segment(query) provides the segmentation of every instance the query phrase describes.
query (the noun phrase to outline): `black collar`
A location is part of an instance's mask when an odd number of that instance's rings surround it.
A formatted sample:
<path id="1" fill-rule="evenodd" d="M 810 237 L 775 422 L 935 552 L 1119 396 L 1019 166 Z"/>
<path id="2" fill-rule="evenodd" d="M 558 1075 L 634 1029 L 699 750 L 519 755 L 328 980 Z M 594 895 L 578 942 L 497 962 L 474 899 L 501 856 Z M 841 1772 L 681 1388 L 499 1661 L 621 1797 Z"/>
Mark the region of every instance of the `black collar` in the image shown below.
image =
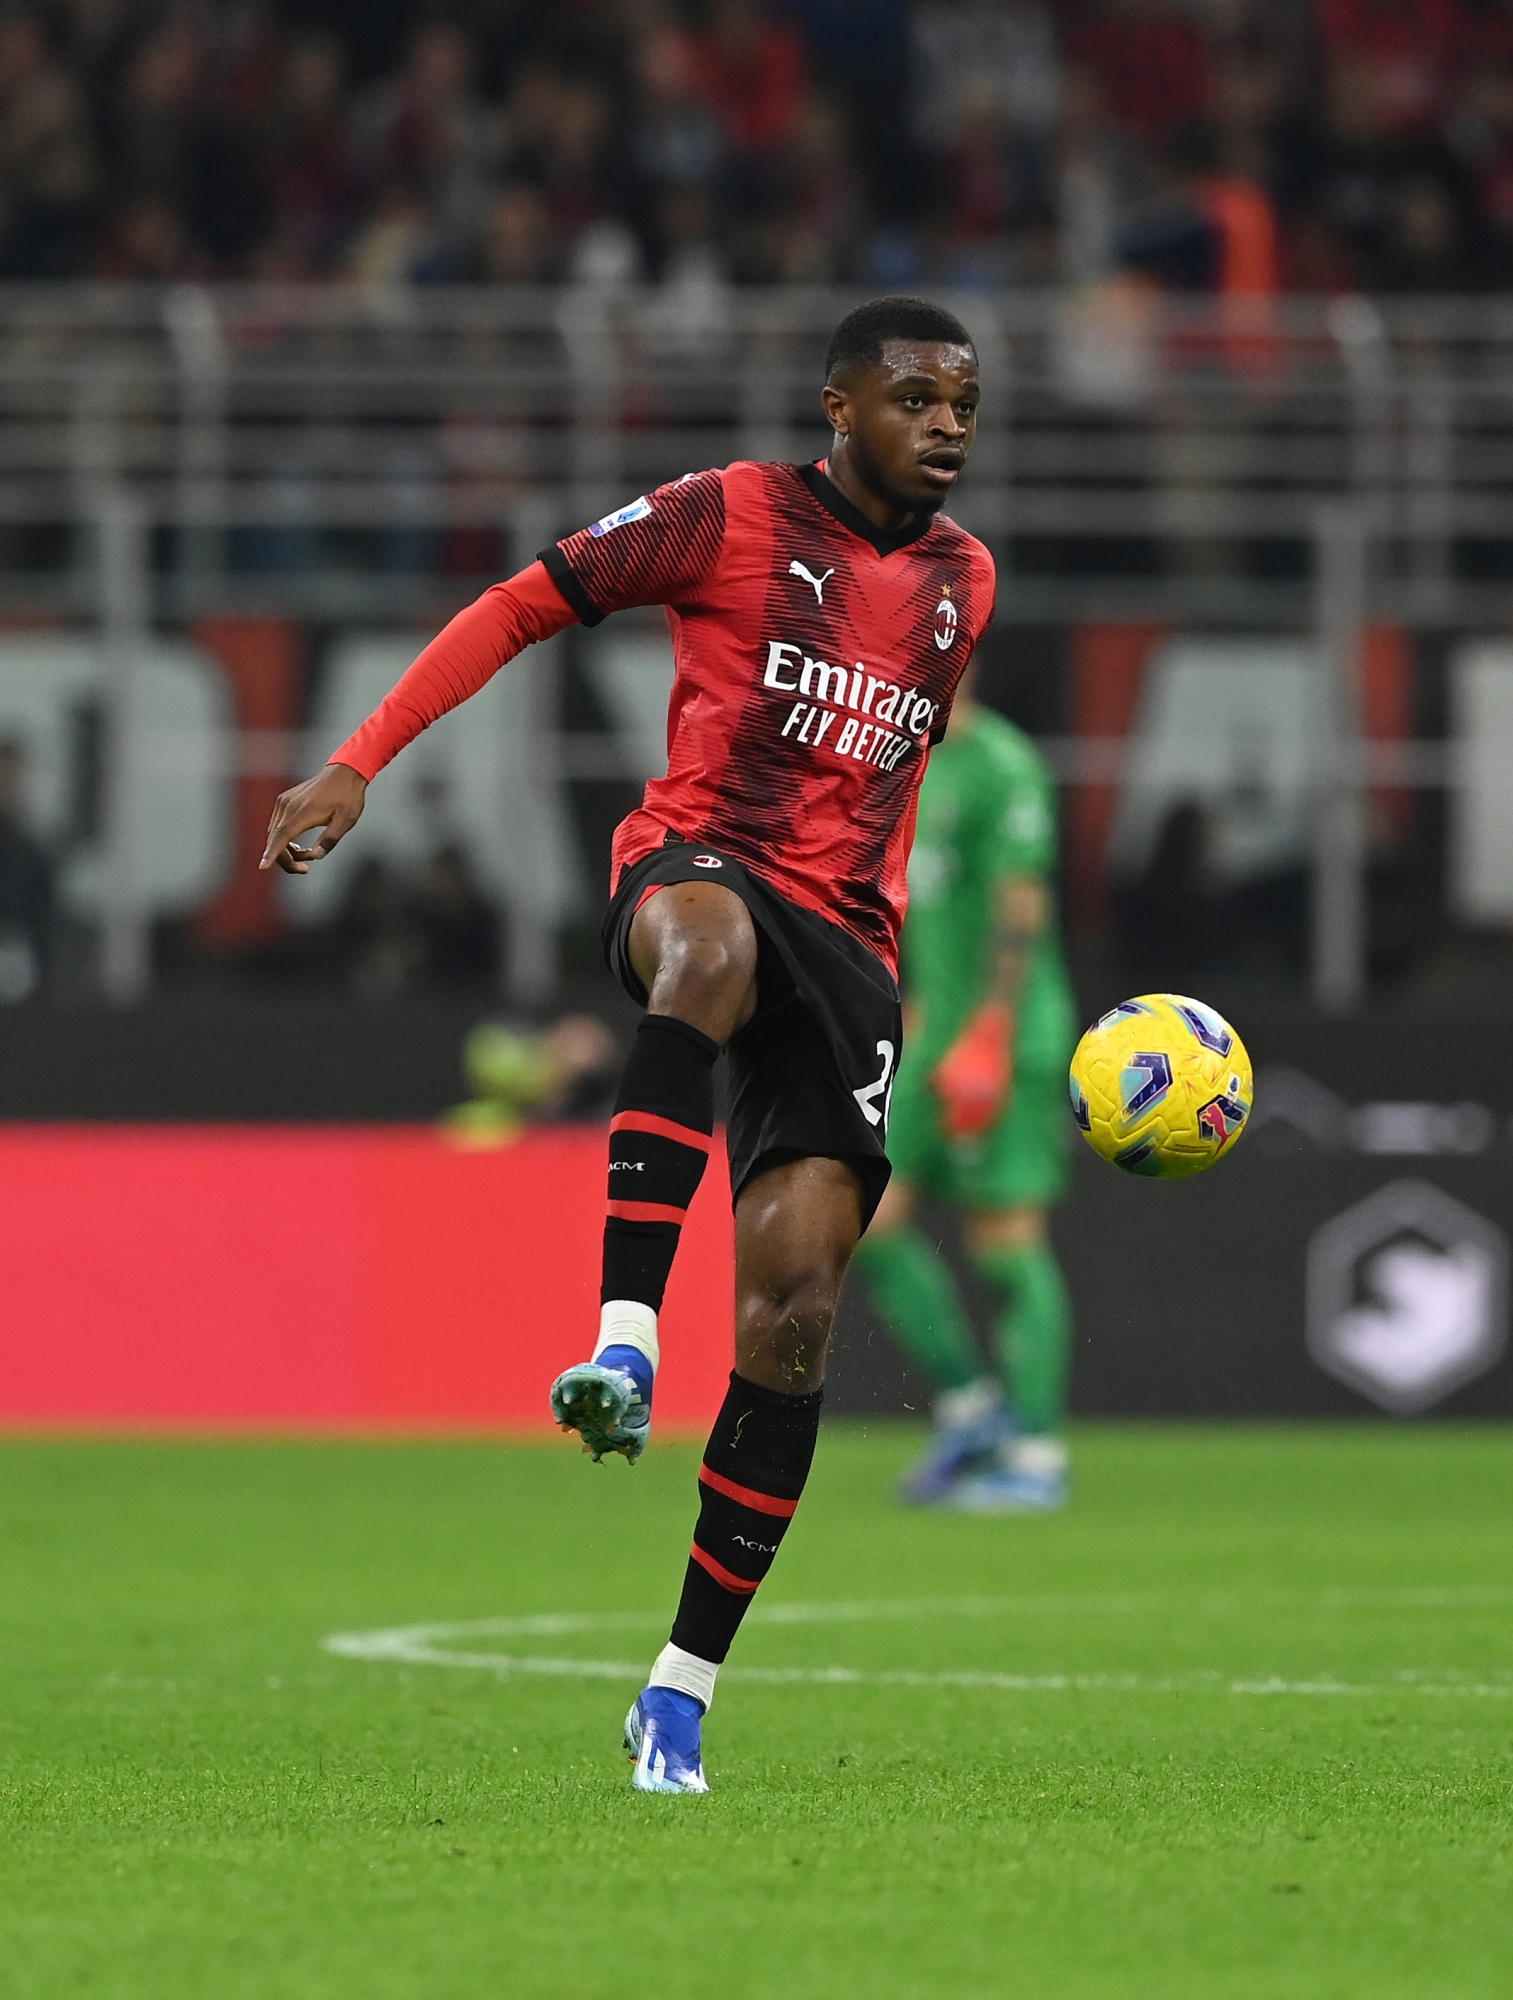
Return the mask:
<path id="1" fill-rule="evenodd" d="M 936 517 L 933 512 L 923 511 L 905 528 L 890 532 L 880 529 L 859 510 L 839 489 L 824 470 L 812 463 L 802 463 L 793 468 L 819 504 L 851 532 L 868 542 L 882 556 L 887 556 L 923 537 L 934 524 Z"/>

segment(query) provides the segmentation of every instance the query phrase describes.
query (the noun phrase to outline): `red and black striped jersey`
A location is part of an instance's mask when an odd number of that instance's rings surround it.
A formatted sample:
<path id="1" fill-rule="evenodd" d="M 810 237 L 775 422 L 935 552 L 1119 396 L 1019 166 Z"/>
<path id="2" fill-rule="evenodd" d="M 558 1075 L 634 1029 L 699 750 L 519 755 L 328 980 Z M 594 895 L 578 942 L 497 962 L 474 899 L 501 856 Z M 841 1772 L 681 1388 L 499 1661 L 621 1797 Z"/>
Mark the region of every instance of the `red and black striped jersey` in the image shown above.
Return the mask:
<path id="1" fill-rule="evenodd" d="M 789 899 L 839 924 L 895 969 L 917 795 L 931 741 L 939 740 L 963 669 L 992 614 L 996 575 L 988 550 L 951 520 L 930 514 L 896 535 L 877 530 L 817 467 L 743 462 L 667 485 L 544 551 L 542 561 L 567 603 L 586 625 L 632 606 L 663 605 L 671 629 L 676 666 L 668 722 L 668 775 L 647 785 L 643 806 L 620 825 L 613 846 L 613 878 L 674 834 L 731 853 Z"/>

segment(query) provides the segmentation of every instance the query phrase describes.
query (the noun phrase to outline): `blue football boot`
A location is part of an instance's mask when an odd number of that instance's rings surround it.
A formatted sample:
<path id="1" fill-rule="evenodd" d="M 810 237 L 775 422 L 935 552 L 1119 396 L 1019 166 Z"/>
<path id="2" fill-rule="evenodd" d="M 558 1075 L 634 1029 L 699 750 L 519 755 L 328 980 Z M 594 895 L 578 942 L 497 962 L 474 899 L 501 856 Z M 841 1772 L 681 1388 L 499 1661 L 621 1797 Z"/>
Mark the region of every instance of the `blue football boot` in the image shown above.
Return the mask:
<path id="1" fill-rule="evenodd" d="M 997 1388 L 975 1383 L 965 1390 L 947 1393 L 936 1400 L 936 1425 L 923 1455 L 899 1482 L 900 1497 L 911 1504 L 928 1505 L 946 1502 L 957 1482 L 968 1472 L 998 1458 L 1010 1437 L 1012 1425 Z"/>
<path id="2" fill-rule="evenodd" d="M 1065 1471 L 1030 1471 L 1001 1467 L 987 1472 L 964 1476 L 956 1481 L 940 1503 L 951 1510 L 980 1514 L 1049 1513 L 1064 1507 L 1069 1499 L 1069 1486 Z"/>
<path id="3" fill-rule="evenodd" d="M 624 1731 L 624 1748 L 634 1763 L 632 1786 L 638 1791 L 664 1793 L 709 1791 L 701 1764 L 701 1727 L 704 1711 L 700 1702 L 692 1695 L 670 1688 L 649 1685 L 643 1691 L 627 1715 Z"/>
<path id="4" fill-rule="evenodd" d="M 556 1379 L 549 1394 L 553 1416 L 561 1427 L 578 1431 L 597 1464 L 608 1453 L 621 1453 L 633 1465 L 648 1443 L 654 1377 L 651 1363 L 639 1349 L 624 1344 L 604 1348 L 597 1360 L 569 1368 Z"/>

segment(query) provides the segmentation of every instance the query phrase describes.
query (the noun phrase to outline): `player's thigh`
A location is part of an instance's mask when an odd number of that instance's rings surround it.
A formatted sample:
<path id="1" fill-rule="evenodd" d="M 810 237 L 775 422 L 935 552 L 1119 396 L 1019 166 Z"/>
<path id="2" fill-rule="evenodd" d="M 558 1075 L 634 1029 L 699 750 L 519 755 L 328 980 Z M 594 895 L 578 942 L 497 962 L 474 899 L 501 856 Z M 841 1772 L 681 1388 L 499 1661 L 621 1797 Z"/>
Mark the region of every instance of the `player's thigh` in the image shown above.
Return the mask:
<path id="1" fill-rule="evenodd" d="M 862 1226 L 869 1222 L 890 1177 L 881 1114 L 867 1115 L 875 1094 L 870 1081 L 846 1077 L 839 1052 L 822 1024 L 795 991 L 776 1005 L 769 1002 L 764 982 L 763 1003 L 753 1020 L 731 1039 L 727 1052 L 727 1139 L 733 1190 L 738 1199 L 749 1182 L 773 1167 L 807 1158 L 843 1162 L 862 1191 Z"/>
<path id="2" fill-rule="evenodd" d="M 1016 1076 L 1008 1108 L 984 1137 L 962 1153 L 956 1175 L 958 1198 L 975 1212 L 1046 1209 L 1065 1195 L 1069 1177 L 1068 1119 L 1064 1084 L 1059 1072 L 1030 1072 Z"/>
<path id="3" fill-rule="evenodd" d="M 737 1203 L 736 1312 L 736 1371 L 746 1380 L 784 1395 L 810 1395 L 823 1386 L 831 1332 L 843 1274 L 861 1230 L 865 1197 L 861 1179 L 850 1164 L 834 1159 L 808 1157 L 770 1166 L 749 1181 Z"/>
<path id="4" fill-rule="evenodd" d="M 648 897 L 632 917 L 627 952 L 633 972 L 648 992 L 650 1011 L 675 1013 L 723 1043 L 756 1011 L 758 942 L 751 916 L 742 897 L 721 885 L 704 882 L 670 882 Z"/>
<path id="5" fill-rule="evenodd" d="M 807 1156 L 767 1164 L 747 1180 L 736 1201 L 737 1368 L 748 1374 L 750 1361 L 778 1342 L 786 1348 L 796 1342 L 821 1347 L 828 1334 L 842 1280 L 862 1229 L 865 1199 L 862 1179 L 852 1163 L 834 1158 Z"/>

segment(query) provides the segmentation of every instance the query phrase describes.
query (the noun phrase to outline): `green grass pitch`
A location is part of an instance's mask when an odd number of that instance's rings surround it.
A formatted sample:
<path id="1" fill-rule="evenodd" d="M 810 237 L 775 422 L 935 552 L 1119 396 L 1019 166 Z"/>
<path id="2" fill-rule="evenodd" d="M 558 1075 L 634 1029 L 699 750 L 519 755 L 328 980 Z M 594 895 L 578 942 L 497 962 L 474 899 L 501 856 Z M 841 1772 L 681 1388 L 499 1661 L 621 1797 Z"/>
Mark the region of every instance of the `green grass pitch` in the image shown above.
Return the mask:
<path id="1" fill-rule="evenodd" d="M 656 1444 L 640 1466 L 593 1468 L 565 1445 L 11 1442 L 0 1446 L 0 1983 L 6 1999 L 453 2000 L 614 1994 L 625 2000 L 987 2000 L 1474 2000 L 1513 1993 L 1513 1433 L 1492 1429 L 1083 1427 L 1074 1507 L 1059 1519 L 970 1520 L 901 1511 L 888 1492 L 917 1432 L 830 1425 L 809 1495 L 734 1658 L 706 1731 L 707 1799 L 633 1796 L 617 1743 L 622 1714 L 665 1631 L 691 1520 L 695 1451 Z M 392 1643 L 406 1658 L 358 1658 L 322 1649 L 329 1634 L 491 1620 L 515 1625 Z M 530 1659 L 525 1671 L 430 1663 L 457 1653 Z"/>

